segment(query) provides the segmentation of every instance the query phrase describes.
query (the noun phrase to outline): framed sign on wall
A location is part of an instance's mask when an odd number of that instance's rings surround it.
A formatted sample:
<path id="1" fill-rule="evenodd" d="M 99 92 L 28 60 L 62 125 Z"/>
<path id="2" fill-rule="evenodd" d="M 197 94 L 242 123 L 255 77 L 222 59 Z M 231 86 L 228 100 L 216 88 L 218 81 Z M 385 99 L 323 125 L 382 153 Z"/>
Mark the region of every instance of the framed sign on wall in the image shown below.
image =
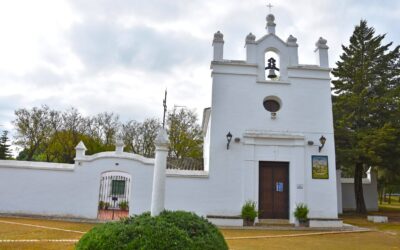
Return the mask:
<path id="1" fill-rule="evenodd" d="M 329 156 L 313 155 L 312 157 L 312 178 L 315 179 L 329 179 L 328 157 Z"/>

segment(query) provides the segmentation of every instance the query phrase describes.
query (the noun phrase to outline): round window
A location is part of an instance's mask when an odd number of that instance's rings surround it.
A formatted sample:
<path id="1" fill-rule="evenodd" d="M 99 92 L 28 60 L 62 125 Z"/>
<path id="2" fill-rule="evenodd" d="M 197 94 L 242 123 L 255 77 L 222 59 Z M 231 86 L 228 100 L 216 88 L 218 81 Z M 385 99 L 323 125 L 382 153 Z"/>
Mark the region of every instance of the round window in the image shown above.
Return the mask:
<path id="1" fill-rule="evenodd" d="M 266 110 L 270 112 L 277 112 L 280 108 L 280 103 L 278 101 L 271 99 L 266 99 L 268 100 L 264 100 L 263 105 Z"/>

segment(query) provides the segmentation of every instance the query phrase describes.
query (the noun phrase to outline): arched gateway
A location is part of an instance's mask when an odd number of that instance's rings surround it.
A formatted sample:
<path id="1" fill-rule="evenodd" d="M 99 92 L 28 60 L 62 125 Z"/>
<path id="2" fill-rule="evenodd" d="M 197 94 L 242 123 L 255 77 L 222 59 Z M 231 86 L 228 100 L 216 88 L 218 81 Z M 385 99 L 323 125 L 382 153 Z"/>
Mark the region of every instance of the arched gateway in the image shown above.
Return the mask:
<path id="1" fill-rule="evenodd" d="M 116 171 L 112 171 L 108 172 L 101 173 L 100 184 L 99 196 L 98 215 L 98 219 L 103 220 L 113 220 L 129 216 L 129 209 L 130 201 L 129 203 L 130 191 L 130 183 L 131 179 L 130 175 L 124 172 Z"/>

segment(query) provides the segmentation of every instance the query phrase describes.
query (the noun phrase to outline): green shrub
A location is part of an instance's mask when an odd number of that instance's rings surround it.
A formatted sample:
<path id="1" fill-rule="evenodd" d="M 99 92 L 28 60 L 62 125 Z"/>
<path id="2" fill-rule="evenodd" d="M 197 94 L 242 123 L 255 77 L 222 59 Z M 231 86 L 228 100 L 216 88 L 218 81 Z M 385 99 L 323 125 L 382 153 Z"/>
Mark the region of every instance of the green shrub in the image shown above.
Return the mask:
<path id="1" fill-rule="evenodd" d="M 175 225 L 180 229 L 184 230 L 188 236 L 193 242 L 191 249 L 206 249 L 213 250 L 228 249 L 228 248 L 222 234 L 220 232 L 217 227 L 202 217 L 197 216 L 196 214 L 184 211 L 164 211 L 159 216 L 164 220 Z"/>
<path id="2" fill-rule="evenodd" d="M 302 222 L 302 221 L 306 221 L 308 218 L 308 214 L 309 210 L 306 204 L 302 203 L 300 203 L 296 205 L 296 208 L 294 214 L 295 218 Z"/>
<path id="3" fill-rule="evenodd" d="M 246 201 L 244 205 L 242 206 L 241 217 L 246 220 L 253 221 L 254 221 L 257 216 L 258 216 L 258 212 L 256 209 L 256 202 L 252 201 L 248 200 L 250 201 Z"/>
<path id="4" fill-rule="evenodd" d="M 124 219 L 118 222 L 112 222 L 97 226 L 84 235 L 77 244 L 76 249 L 80 250 L 85 249 L 96 250 L 121 249 L 178 249 L 228 249 L 223 237 L 216 227 L 204 219 L 194 214 L 182 211 L 170 212 L 166 211 L 156 217 L 151 217 L 149 213 L 145 213 L 139 216 L 135 216 Z"/>

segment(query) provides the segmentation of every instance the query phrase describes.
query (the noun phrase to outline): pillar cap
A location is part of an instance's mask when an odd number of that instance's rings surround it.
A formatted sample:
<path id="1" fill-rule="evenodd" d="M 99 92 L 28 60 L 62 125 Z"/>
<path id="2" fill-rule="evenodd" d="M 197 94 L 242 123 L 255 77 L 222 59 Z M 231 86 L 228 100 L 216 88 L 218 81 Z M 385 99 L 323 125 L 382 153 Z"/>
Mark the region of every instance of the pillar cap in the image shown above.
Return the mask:
<path id="1" fill-rule="evenodd" d="M 75 146 L 75 150 L 87 150 L 86 146 L 84 145 L 83 141 L 80 141 L 76 147 Z"/>
<path id="2" fill-rule="evenodd" d="M 288 46 L 292 46 L 294 47 L 298 46 L 297 42 L 297 38 L 295 38 L 295 37 L 291 35 L 288 37 L 286 42 Z"/>
<path id="3" fill-rule="evenodd" d="M 223 36 L 223 34 L 219 31 L 217 31 L 214 35 L 213 43 L 224 43 Z"/>
<path id="4" fill-rule="evenodd" d="M 273 14 L 268 14 L 266 18 L 267 23 L 266 26 L 266 27 L 268 34 L 275 34 L 275 27 L 276 25 L 274 21 L 275 21 L 275 18 Z"/>
<path id="5" fill-rule="evenodd" d="M 268 25 L 275 25 L 273 26 L 277 25 L 274 23 L 275 19 L 274 15 L 272 14 L 268 14 L 266 18 L 267 24 Z"/>
<path id="6" fill-rule="evenodd" d="M 321 37 L 320 37 L 316 43 L 316 45 L 315 43 L 317 49 L 328 49 L 329 47 L 327 45 L 327 40 Z"/>
<path id="7" fill-rule="evenodd" d="M 250 33 L 246 36 L 246 41 L 245 39 L 246 44 L 255 44 L 255 42 L 256 36 L 254 34 Z"/>
<path id="8" fill-rule="evenodd" d="M 124 144 L 123 140 L 119 138 L 120 139 L 117 139 L 115 144 L 116 148 L 116 152 L 123 152 L 123 149 L 125 145 Z"/>
<path id="9" fill-rule="evenodd" d="M 167 132 L 165 128 L 161 128 L 158 133 L 156 138 L 155 139 L 155 145 L 158 146 L 168 146 L 169 142 L 169 140 Z"/>

